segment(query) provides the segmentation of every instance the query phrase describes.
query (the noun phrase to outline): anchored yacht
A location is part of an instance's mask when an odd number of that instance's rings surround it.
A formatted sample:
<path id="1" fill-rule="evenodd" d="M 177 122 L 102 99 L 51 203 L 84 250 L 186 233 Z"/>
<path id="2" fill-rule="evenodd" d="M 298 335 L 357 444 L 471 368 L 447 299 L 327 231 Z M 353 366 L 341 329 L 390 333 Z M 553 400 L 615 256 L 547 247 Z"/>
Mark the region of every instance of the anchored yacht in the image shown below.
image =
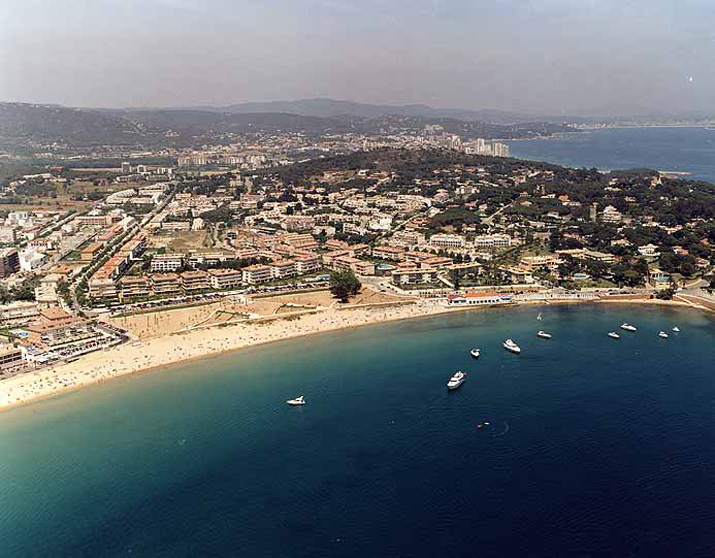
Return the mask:
<path id="1" fill-rule="evenodd" d="M 664 338 L 668 338 L 669 336 L 665 331 L 661 331 L 658 333 L 659 337 Z"/>
<path id="2" fill-rule="evenodd" d="M 474 358 L 479 358 L 480 354 L 480 349 L 478 348 L 474 348 L 470 351 L 470 355 Z"/>
<path id="3" fill-rule="evenodd" d="M 458 371 L 450 378 L 447 384 L 448 390 L 454 390 L 460 387 L 466 380 L 466 374 L 461 371 Z"/>
<path id="4" fill-rule="evenodd" d="M 552 335 L 543 331 L 544 330 L 541 330 L 537 332 L 537 336 L 544 339 L 551 339 L 552 337 Z"/>
<path id="5" fill-rule="evenodd" d="M 628 331 L 637 331 L 637 328 L 634 326 L 624 322 L 620 327 L 621 327 L 621 329 Z"/>
<path id="6" fill-rule="evenodd" d="M 293 399 L 290 399 L 286 401 L 287 404 L 293 406 L 300 406 L 305 405 L 305 403 L 304 396 L 300 396 Z"/>
<path id="7" fill-rule="evenodd" d="M 511 339 L 508 339 L 504 341 L 503 346 L 505 349 L 516 354 L 518 354 L 521 352 L 521 348 Z"/>
<path id="8" fill-rule="evenodd" d="M 610 337 L 613 339 L 619 339 L 620 337 L 620 335 L 618 333 L 614 332 L 609 332 L 608 335 Z"/>

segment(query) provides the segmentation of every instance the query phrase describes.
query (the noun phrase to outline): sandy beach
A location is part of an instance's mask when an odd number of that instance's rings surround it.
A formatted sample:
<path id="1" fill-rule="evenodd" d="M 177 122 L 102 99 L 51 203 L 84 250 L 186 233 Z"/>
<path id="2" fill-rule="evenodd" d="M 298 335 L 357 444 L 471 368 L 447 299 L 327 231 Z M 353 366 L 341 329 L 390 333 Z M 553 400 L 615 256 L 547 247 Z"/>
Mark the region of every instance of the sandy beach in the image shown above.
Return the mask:
<path id="1" fill-rule="evenodd" d="M 133 373 L 252 346 L 318 333 L 459 311 L 485 310 L 490 307 L 450 308 L 432 304 L 427 305 L 407 302 L 402 304 L 382 304 L 342 308 L 331 308 L 266 317 L 220 326 L 194 329 L 147 339 L 138 344 L 127 344 L 90 354 L 76 361 L 14 377 L 0 382 L 0 409 L 8 408 Z M 692 307 L 685 301 L 611 299 L 583 303 L 651 304 L 684 307 Z M 566 301 L 551 301 L 552 304 Z"/>
<path id="2" fill-rule="evenodd" d="M 391 321 L 432 315 L 456 310 L 434 305 L 426 306 L 414 304 L 396 306 L 381 306 L 347 309 L 330 309 L 313 313 L 286 315 L 270 319 L 263 318 L 221 327 L 204 328 L 145 340 L 139 345 L 127 344 L 90 354 L 76 361 L 10 378 L 0 382 L 0 409 L 27 403 L 34 400 L 108 380 L 117 377 L 171 364 L 248 347 L 306 335 Z"/>

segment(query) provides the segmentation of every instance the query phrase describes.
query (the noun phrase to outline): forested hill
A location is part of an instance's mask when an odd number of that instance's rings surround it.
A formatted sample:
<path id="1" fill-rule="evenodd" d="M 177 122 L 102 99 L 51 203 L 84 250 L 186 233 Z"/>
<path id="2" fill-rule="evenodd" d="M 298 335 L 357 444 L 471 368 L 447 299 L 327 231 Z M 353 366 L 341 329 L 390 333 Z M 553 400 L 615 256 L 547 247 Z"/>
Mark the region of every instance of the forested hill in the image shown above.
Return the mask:
<path id="1" fill-rule="evenodd" d="M 595 203 L 601 208 L 611 205 L 623 213 L 638 218 L 648 214 L 663 225 L 683 225 L 696 220 L 704 220 L 715 235 L 715 185 L 691 180 L 660 178 L 657 171 L 645 169 L 623 171 L 601 172 L 595 169 L 574 169 L 546 163 L 507 158 L 476 156 L 448 150 L 416 150 L 386 149 L 328 157 L 265 170 L 264 173 L 277 175 L 287 185 L 297 185 L 321 182 L 325 172 L 345 171 L 349 174 L 364 169 L 388 171 L 395 177 L 378 189 L 408 192 L 416 183 L 433 181 L 435 176 L 454 171 L 461 180 L 471 181 L 481 185 L 478 198 L 491 203 L 496 199 L 503 201 L 523 199 L 524 203 L 516 203 L 507 211 L 528 218 L 540 218 L 549 212 L 587 217 L 590 204 Z M 567 196 L 570 201 L 579 203 L 578 209 L 564 204 L 558 196 Z M 373 182 L 356 179 L 350 184 L 377 185 Z M 448 181 L 438 186 L 455 188 L 456 184 Z"/>
<path id="2" fill-rule="evenodd" d="M 142 139 L 144 134 L 140 126 L 131 120 L 113 115 L 59 106 L 16 103 L 0 103 L 0 141 L 4 144 L 21 144 L 51 142 L 56 141 L 79 145 L 95 144 L 99 142 L 113 144 L 133 144 Z"/>

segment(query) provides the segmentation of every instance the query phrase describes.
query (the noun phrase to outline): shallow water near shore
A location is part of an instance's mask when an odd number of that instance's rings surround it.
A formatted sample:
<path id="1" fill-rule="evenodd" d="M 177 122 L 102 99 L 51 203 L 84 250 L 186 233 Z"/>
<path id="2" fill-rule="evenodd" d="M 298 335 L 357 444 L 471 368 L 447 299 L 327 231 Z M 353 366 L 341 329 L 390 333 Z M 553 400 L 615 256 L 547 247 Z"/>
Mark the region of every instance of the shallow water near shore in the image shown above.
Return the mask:
<path id="1" fill-rule="evenodd" d="M 715 323 L 710 316 L 694 311 L 656 307 L 583 305 L 500 309 L 450 314 L 301 338 L 178 365 L 80 390 L 0 414 L 0 537 L 4 556 L 243 556 L 256 557 L 351 556 L 707 556 L 714 545 L 715 489 L 711 480 L 715 467 Z M 444 383 L 457 368 L 470 375 L 460 390 L 448 394 Z M 518 357 L 500 347 L 505 337 L 513 337 L 524 350 Z M 291 409 L 284 400 L 304 394 L 307 406 Z M 617 329 L 624 320 L 639 326 L 633 334 Z M 482 358 L 473 361 L 468 352 L 474 345 L 482 349 Z M 548 342 L 534 336 L 539 328 L 554 334 Z M 613 329 L 623 333 L 617 342 L 605 336 Z M 659 329 L 672 333 L 667 340 L 657 337 Z"/>

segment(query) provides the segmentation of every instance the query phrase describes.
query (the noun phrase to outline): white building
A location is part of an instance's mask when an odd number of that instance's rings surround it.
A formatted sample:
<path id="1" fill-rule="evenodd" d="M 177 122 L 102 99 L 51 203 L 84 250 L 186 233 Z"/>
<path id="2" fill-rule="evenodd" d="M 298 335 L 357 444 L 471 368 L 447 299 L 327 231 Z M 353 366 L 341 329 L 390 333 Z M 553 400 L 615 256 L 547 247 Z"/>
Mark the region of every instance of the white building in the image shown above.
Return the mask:
<path id="1" fill-rule="evenodd" d="M 20 269 L 26 271 L 33 271 L 42 266 L 46 260 L 46 255 L 33 249 L 27 249 L 19 252 Z"/>
<path id="2" fill-rule="evenodd" d="M 440 249 L 444 248 L 453 249 L 459 249 L 464 248 L 466 242 L 464 237 L 460 235 L 448 234 L 434 234 L 430 239 L 430 247 Z"/>
<path id="3" fill-rule="evenodd" d="M 602 222 L 606 223 L 617 224 L 621 222 L 623 216 L 614 206 L 610 205 L 602 211 L 601 218 Z"/>
<path id="4" fill-rule="evenodd" d="M 59 299 L 57 288 L 58 284 L 62 277 L 58 274 L 49 274 L 41 279 L 35 290 L 35 297 L 38 304 L 47 305 L 52 305 L 57 303 Z"/>
<path id="5" fill-rule="evenodd" d="M 474 247 L 479 249 L 482 248 L 490 249 L 499 248 L 506 248 L 511 246 L 512 240 L 508 235 L 498 234 L 491 235 L 481 235 L 474 238 Z"/>
<path id="6" fill-rule="evenodd" d="M 179 270 L 183 266 L 184 256 L 183 254 L 166 254 L 162 255 L 157 255 L 152 258 L 150 269 L 151 273 L 165 273 Z"/>
<path id="7" fill-rule="evenodd" d="M 648 257 L 655 257 L 660 255 L 658 251 L 658 247 L 652 244 L 648 244 L 638 248 L 637 250 L 640 255 Z"/>

